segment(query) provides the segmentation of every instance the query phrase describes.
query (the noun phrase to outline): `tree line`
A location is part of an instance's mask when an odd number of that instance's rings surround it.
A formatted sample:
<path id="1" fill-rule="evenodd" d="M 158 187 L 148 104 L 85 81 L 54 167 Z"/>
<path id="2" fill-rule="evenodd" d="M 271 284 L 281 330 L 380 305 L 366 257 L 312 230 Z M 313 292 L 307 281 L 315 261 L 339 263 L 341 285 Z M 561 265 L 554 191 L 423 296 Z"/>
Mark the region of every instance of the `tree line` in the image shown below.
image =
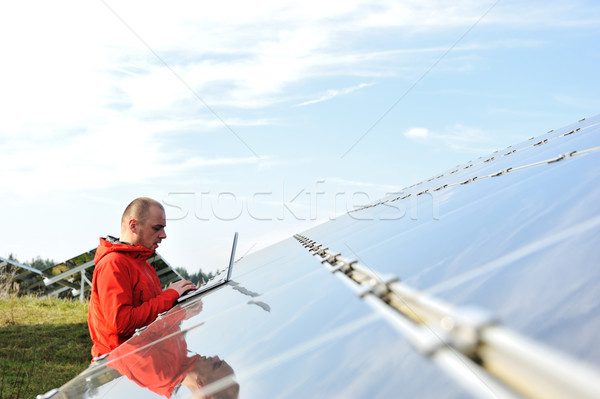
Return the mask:
<path id="1" fill-rule="evenodd" d="M 51 267 L 55 266 L 56 262 L 53 260 L 48 258 L 43 260 L 40 256 L 31 259 L 31 261 L 27 261 L 21 262 L 11 253 L 7 259 L 16 263 L 22 264 L 39 270 L 44 270 Z"/>

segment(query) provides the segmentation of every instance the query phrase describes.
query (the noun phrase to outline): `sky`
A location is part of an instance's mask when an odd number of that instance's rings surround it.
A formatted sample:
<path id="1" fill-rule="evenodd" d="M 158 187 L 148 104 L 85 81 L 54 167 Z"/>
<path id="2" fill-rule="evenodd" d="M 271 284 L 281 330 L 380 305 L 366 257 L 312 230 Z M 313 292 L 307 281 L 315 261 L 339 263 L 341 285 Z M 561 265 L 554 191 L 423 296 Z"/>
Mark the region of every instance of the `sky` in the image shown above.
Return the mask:
<path id="1" fill-rule="evenodd" d="M 258 1 L 49 1 L 1 2 L 0 8 L 0 256 L 27 261 L 39 256 L 61 262 L 97 246 L 99 237 L 120 235 L 120 217 L 127 204 L 136 197 L 149 196 L 165 204 L 168 236 L 157 251 L 174 267 L 213 272 L 226 266 L 234 231 L 239 231 L 238 258 L 466 162 L 600 112 L 600 3 L 593 1 L 430 0 Z"/>

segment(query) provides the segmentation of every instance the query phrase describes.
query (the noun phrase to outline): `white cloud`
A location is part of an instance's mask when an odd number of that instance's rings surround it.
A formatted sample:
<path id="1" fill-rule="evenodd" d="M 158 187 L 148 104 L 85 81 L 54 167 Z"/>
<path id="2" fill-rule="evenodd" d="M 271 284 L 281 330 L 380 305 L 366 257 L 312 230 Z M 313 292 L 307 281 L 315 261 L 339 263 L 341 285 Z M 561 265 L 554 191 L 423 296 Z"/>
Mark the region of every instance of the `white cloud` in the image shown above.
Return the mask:
<path id="1" fill-rule="evenodd" d="M 182 101 L 197 101 L 187 87 L 150 52 L 147 45 L 157 54 L 204 100 L 210 105 L 249 108 L 263 107 L 282 101 L 286 88 L 308 78 L 324 76 L 334 71 L 365 76 L 384 76 L 398 70 L 398 65 L 382 67 L 380 61 L 407 56 L 422 49 L 375 48 L 359 52 L 352 43 L 382 29 L 393 28 L 405 31 L 420 30 L 438 31 L 471 26 L 488 6 L 476 1 L 463 1 L 449 5 L 441 0 L 423 4 L 411 2 L 354 0 L 323 2 L 268 1 L 258 4 L 230 1 L 207 4 L 180 0 L 168 6 L 157 2 L 106 2 L 112 11 L 101 2 L 91 4 L 71 1 L 57 3 L 37 2 L 36 13 L 31 13 L 29 3 L 3 4 L 0 13 L 0 34 L 14 39 L 1 42 L 0 48 L 7 57 L 0 70 L 0 82 L 4 94 L 0 95 L 1 109 L 9 111 L 0 129 L 18 130 L 23 127 L 22 121 L 33 119 L 43 124 L 93 117 L 105 107 L 116 104 L 126 105 L 132 116 L 160 111 L 165 114 L 181 106 Z M 505 11 L 514 9 L 501 3 L 483 22 L 507 23 L 514 15 Z M 533 15 L 541 23 L 550 24 L 557 16 L 554 7 Z M 329 92 L 312 102 L 317 102 L 348 93 L 343 90 Z M 431 47 L 425 51 L 444 51 Z"/>
<path id="2" fill-rule="evenodd" d="M 408 139 L 431 147 L 448 149 L 457 152 L 477 153 L 481 154 L 493 150 L 490 146 L 493 142 L 489 134 L 478 128 L 467 126 L 458 123 L 453 126 L 445 129 L 441 132 L 433 132 L 427 128 L 419 127 L 410 128 L 404 132 L 404 136 Z"/>
<path id="3" fill-rule="evenodd" d="M 176 152 L 164 152 L 163 125 L 127 119 L 112 119 L 110 122 L 93 130 L 65 137 L 60 140 L 50 137 L 36 136 L 13 139 L 4 147 L 3 166 L 0 170 L 0 179 L 5 190 L 22 194 L 40 194 L 52 191 L 65 191 L 108 188 L 124 183 L 141 184 L 174 176 L 180 176 L 195 170 L 216 167 L 244 165 L 255 165 L 257 169 L 263 169 L 275 164 L 276 160 L 266 157 L 258 158 L 254 156 L 242 157 L 218 157 L 208 158 Z"/>
<path id="4" fill-rule="evenodd" d="M 20 128 L 19 122 L 31 118 L 27 111 L 34 111 L 33 120 L 56 123 L 72 118 L 82 120 L 115 103 L 126 105 L 134 115 L 171 110 L 185 100 L 197 101 L 187 87 L 153 55 L 146 45 L 171 67 L 187 85 L 209 104 L 249 108 L 262 107 L 275 103 L 288 85 L 341 68 L 350 71 L 359 67 L 363 74 L 379 75 L 382 67 L 368 64 L 382 50 L 372 49 L 358 56 L 339 47 L 339 39 L 352 40 L 376 28 L 423 26 L 450 27 L 457 23 L 451 15 L 462 15 L 474 5 L 469 2 L 456 9 L 437 6 L 415 6 L 409 3 L 356 1 L 316 2 L 263 2 L 251 5 L 243 2 L 227 1 L 209 5 L 183 1 L 165 7 L 162 3 L 106 2 L 112 11 L 101 2 L 90 4 L 72 1 L 53 4 L 39 2 L 33 15 L 28 4 L 3 4 L 0 19 L 0 34 L 15 39 L 3 42 L 0 47 L 7 60 L 0 71 L 2 109 L 10 110 L 0 130 Z"/>
<path id="5" fill-rule="evenodd" d="M 261 158 L 253 157 L 231 158 L 218 158 L 208 159 L 201 157 L 194 157 L 189 159 L 185 162 L 185 166 L 194 168 L 198 167 L 215 166 L 227 166 L 234 165 L 253 164 L 257 164 L 262 162 Z"/>
<path id="6" fill-rule="evenodd" d="M 416 128 L 411 128 L 407 130 L 404 134 L 404 136 L 410 139 L 422 139 L 427 138 L 431 135 L 428 129 L 420 127 L 414 127 Z"/>
<path id="7" fill-rule="evenodd" d="M 367 87 L 371 86 L 375 83 L 362 83 L 358 85 L 338 90 L 334 89 L 327 90 L 327 93 L 316 99 L 306 101 L 297 105 L 302 106 L 313 104 L 332 99 L 336 97 L 346 95 L 351 93 L 357 90 Z"/>

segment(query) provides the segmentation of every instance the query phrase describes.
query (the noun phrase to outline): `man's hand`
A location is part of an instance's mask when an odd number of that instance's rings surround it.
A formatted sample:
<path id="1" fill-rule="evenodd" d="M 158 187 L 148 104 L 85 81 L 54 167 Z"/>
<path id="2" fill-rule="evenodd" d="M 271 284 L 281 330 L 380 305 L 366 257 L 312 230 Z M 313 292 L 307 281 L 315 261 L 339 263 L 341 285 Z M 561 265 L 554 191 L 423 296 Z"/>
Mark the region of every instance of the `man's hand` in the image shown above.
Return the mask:
<path id="1" fill-rule="evenodd" d="M 180 297 L 185 293 L 189 291 L 195 290 L 197 287 L 192 282 L 185 280 L 180 280 L 170 284 L 167 289 L 173 289 L 177 291 Z"/>

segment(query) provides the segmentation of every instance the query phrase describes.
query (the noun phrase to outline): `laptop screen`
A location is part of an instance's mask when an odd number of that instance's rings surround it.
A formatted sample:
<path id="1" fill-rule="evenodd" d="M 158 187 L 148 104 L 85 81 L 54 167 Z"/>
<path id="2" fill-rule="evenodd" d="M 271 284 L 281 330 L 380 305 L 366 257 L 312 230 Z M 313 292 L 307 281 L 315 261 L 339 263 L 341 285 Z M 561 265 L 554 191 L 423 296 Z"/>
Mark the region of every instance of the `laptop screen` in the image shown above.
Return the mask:
<path id="1" fill-rule="evenodd" d="M 230 257 L 229 263 L 227 269 L 226 277 L 214 278 L 205 284 L 201 286 L 197 289 L 186 294 L 181 296 L 178 300 L 179 303 L 191 297 L 207 291 L 211 289 L 222 285 L 230 281 L 233 269 L 233 264 L 234 264 L 236 248 L 237 246 L 238 232 L 235 232 Z"/>

